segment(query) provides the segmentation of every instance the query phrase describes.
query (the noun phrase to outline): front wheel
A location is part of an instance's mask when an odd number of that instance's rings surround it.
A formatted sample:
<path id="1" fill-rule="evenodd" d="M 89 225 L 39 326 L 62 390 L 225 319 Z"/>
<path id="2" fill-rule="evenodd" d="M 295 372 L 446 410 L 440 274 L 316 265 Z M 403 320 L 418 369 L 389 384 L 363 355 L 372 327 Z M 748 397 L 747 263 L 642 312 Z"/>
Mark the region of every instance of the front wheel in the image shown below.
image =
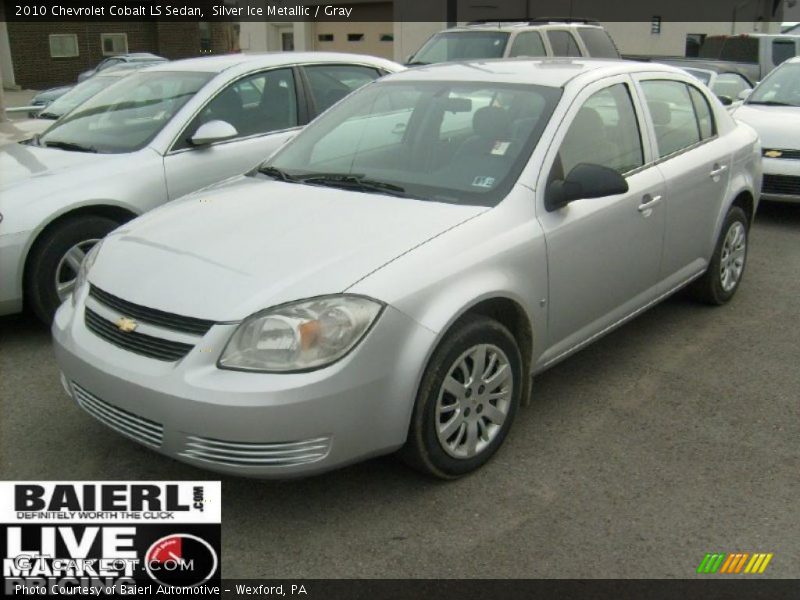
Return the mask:
<path id="1" fill-rule="evenodd" d="M 520 401 L 522 387 L 522 363 L 519 350 L 511 333 L 501 323 L 485 317 L 471 316 L 466 318 L 448 334 L 434 353 L 423 376 L 412 417 L 408 439 L 400 454 L 409 465 L 427 474 L 446 479 L 459 477 L 477 469 L 487 462 L 502 444 L 510 428 Z"/>
<path id="2" fill-rule="evenodd" d="M 714 305 L 721 305 L 727 303 L 736 292 L 742 279 L 746 263 L 749 225 L 745 212 L 739 206 L 733 206 L 727 214 L 713 255 L 706 273 L 692 284 L 692 291 L 698 300 Z"/>
<path id="3" fill-rule="evenodd" d="M 96 216 L 87 216 L 66 220 L 43 234 L 33 247 L 26 269 L 26 301 L 37 317 L 44 323 L 50 325 L 59 305 L 70 297 L 74 287 L 77 274 L 84 257 L 93 246 L 108 233 L 119 226 L 118 222 L 108 218 Z"/>

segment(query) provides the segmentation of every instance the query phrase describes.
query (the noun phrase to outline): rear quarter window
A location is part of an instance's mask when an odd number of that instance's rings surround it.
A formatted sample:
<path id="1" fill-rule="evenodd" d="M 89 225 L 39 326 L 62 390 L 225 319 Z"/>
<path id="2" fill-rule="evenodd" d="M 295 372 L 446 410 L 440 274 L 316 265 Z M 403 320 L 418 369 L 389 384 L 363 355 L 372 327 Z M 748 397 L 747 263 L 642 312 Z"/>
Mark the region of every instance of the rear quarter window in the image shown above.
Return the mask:
<path id="1" fill-rule="evenodd" d="M 613 41 L 605 30 L 598 28 L 583 28 L 578 30 L 579 34 L 585 45 L 591 57 L 606 58 L 619 58 L 619 53 Z"/>

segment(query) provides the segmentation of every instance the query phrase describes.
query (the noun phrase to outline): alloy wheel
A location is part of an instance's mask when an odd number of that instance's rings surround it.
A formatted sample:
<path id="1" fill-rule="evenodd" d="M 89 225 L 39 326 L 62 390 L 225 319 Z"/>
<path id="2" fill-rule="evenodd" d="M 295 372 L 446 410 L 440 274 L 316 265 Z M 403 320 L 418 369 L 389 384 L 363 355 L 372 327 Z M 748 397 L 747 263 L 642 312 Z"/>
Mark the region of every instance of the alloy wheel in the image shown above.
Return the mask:
<path id="1" fill-rule="evenodd" d="M 735 288 L 741 278 L 744 267 L 746 248 L 746 231 L 744 225 L 739 221 L 735 221 L 731 225 L 726 234 L 723 244 L 720 257 L 720 283 L 722 288 L 725 292 L 729 292 Z"/>
<path id="2" fill-rule="evenodd" d="M 508 415 L 513 392 L 513 373 L 508 357 L 499 347 L 491 344 L 479 344 L 467 350 L 451 365 L 439 391 L 436 407 L 436 432 L 439 443 L 445 452 L 454 458 L 469 459 L 484 451 L 501 430 Z"/>

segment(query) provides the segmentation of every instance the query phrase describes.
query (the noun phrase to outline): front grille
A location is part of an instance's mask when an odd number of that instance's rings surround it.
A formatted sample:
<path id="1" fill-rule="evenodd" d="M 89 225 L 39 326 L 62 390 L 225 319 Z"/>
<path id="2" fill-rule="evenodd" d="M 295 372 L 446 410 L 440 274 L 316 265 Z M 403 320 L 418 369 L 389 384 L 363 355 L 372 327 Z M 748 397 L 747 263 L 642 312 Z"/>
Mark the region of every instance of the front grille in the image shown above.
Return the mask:
<path id="1" fill-rule="evenodd" d="M 128 317 L 172 330 L 200 336 L 205 335 L 214 324 L 214 321 L 178 315 L 138 305 L 122 299 L 91 285 L 89 294 L 100 303 Z"/>
<path id="2" fill-rule="evenodd" d="M 87 307 L 85 313 L 85 323 L 88 329 L 106 341 L 126 350 L 155 359 L 174 362 L 184 357 L 194 347 L 189 344 L 159 338 L 135 332 L 123 332 L 112 322 L 102 317 Z"/>
<path id="3" fill-rule="evenodd" d="M 163 435 L 163 426 L 153 421 L 111 405 L 72 382 L 71 387 L 76 401 L 84 410 L 109 427 L 143 444 L 157 448 L 161 446 Z"/>
<path id="4" fill-rule="evenodd" d="M 792 195 L 800 195 L 800 176 L 776 175 L 766 174 L 763 176 L 762 193 L 769 194 Z"/>
<path id="5" fill-rule="evenodd" d="M 762 154 L 766 156 L 768 152 L 772 152 L 774 151 L 781 152 L 781 155 L 777 157 L 769 157 L 767 158 L 790 159 L 800 159 L 800 150 L 786 149 L 763 149 Z"/>
<path id="6" fill-rule="evenodd" d="M 314 462 L 325 458 L 330 451 L 331 437 L 321 437 L 302 441 L 279 443 L 253 443 L 224 441 L 195 436 L 188 436 L 186 447 L 179 455 L 183 457 L 222 465 L 242 467 L 275 466 L 295 466 Z"/>

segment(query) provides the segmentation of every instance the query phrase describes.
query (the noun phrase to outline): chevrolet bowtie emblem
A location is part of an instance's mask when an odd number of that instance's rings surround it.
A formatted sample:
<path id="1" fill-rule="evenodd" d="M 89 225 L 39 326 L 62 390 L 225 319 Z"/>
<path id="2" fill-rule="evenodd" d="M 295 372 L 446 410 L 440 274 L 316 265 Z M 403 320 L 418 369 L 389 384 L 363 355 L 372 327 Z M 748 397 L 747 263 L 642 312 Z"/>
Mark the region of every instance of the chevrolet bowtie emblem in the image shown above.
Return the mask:
<path id="1" fill-rule="evenodd" d="M 136 329 L 138 325 L 136 321 L 130 318 L 124 316 L 117 319 L 115 323 L 116 327 L 123 332 L 132 332 Z"/>
<path id="2" fill-rule="evenodd" d="M 768 150 L 764 152 L 764 156 L 772 158 L 777 158 L 781 156 L 782 156 L 782 151 L 778 150 Z"/>

